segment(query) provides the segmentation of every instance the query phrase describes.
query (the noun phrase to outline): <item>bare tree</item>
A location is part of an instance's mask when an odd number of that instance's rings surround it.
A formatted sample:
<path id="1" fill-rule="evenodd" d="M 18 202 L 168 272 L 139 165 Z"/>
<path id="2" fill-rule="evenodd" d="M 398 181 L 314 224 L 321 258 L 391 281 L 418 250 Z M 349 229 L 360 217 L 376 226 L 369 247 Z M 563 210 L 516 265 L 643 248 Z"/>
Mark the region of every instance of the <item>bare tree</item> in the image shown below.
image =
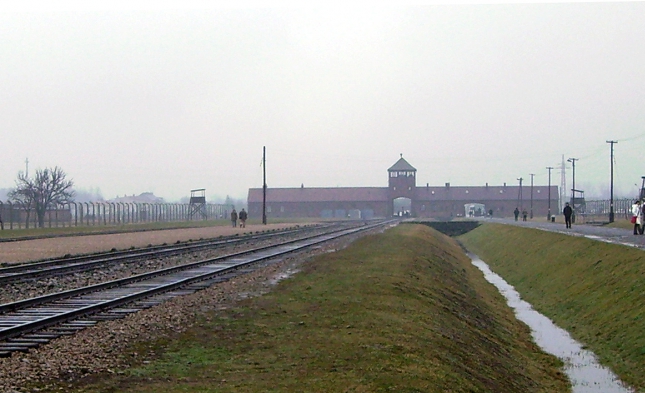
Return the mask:
<path id="1" fill-rule="evenodd" d="M 66 179 L 67 175 L 59 166 L 54 168 L 38 169 L 34 178 L 29 178 L 26 174 L 19 172 L 16 182 L 16 188 L 9 193 L 9 198 L 15 202 L 21 204 L 27 214 L 26 223 L 28 229 L 31 210 L 34 209 L 38 222 L 38 227 L 44 227 L 45 215 L 48 208 L 56 204 L 65 203 L 73 200 L 74 192 L 72 189 L 74 181 Z"/>

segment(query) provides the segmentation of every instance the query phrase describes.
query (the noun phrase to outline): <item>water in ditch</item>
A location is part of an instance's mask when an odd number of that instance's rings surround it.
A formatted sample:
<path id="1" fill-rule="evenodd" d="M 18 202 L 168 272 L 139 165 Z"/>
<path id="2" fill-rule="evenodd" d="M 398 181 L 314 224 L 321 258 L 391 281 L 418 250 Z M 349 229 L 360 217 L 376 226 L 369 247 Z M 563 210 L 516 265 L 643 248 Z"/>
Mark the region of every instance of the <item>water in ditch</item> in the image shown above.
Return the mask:
<path id="1" fill-rule="evenodd" d="M 500 292 L 506 299 L 510 307 L 514 309 L 517 318 L 529 326 L 534 340 L 544 351 L 557 357 L 565 363 L 564 371 L 571 381 L 573 393 L 634 393 L 635 391 L 625 387 L 611 371 L 598 363 L 596 356 L 590 351 L 583 349 L 582 345 L 573 339 L 568 332 L 560 328 L 545 316 L 534 310 L 530 304 L 520 298 L 519 293 L 501 277 L 490 270 L 489 266 L 474 254 L 469 254 L 473 264 L 481 270 L 488 281 L 497 287 Z"/>

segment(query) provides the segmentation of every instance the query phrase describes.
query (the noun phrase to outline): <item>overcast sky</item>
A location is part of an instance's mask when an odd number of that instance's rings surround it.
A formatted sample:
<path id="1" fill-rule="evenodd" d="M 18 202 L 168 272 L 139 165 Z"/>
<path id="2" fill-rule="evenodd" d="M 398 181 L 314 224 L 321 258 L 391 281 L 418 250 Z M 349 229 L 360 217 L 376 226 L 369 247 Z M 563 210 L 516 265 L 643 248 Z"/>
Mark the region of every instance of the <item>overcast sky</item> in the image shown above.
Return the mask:
<path id="1" fill-rule="evenodd" d="M 417 185 L 517 185 L 521 176 L 528 185 L 533 172 L 535 185 L 548 185 L 548 166 L 553 167 L 551 183 L 560 186 L 562 158 L 576 158 L 576 188 L 585 190 L 587 198 L 608 192 L 610 180 L 610 146 L 606 141 L 615 140 L 615 193 L 633 197 L 645 171 L 645 3 L 525 3 L 375 6 L 359 5 L 298 8 L 294 6 L 207 7 L 141 2 L 138 7 L 49 7 L 30 12 L 0 7 L 0 127 L 2 138 L 0 188 L 10 188 L 28 157 L 30 170 L 60 165 L 80 189 L 99 188 L 106 199 L 149 191 L 171 202 L 187 195 L 195 188 L 206 188 L 207 196 L 246 197 L 249 187 L 262 187 L 262 147 L 267 149 L 267 182 L 269 187 L 387 186 L 387 170 L 401 155 L 417 169 Z M 567 187 L 571 188 L 571 165 L 567 165 Z"/>

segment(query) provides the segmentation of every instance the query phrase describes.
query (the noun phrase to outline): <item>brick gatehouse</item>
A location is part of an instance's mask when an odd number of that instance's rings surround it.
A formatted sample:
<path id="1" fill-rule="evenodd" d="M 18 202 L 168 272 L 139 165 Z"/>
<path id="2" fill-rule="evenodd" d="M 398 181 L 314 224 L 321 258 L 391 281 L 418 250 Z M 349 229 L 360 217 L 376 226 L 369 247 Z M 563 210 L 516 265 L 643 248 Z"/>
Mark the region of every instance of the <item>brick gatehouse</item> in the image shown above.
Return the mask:
<path id="1" fill-rule="evenodd" d="M 552 214 L 558 213 L 558 187 L 552 184 L 550 192 L 548 186 L 520 186 L 488 186 L 451 186 L 449 182 L 442 186 L 417 186 L 417 170 L 402 157 L 388 171 L 388 187 L 327 187 L 267 188 L 266 203 L 266 218 L 293 217 L 342 218 L 366 219 L 399 215 L 427 218 L 446 219 L 472 214 L 484 215 L 492 208 L 494 216 L 512 216 L 514 208 L 518 207 L 530 213 L 531 205 L 534 216 L 547 216 L 550 195 L 550 205 Z M 250 188 L 248 195 L 248 209 L 250 217 L 257 218 L 262 216 L 263 194 L 262 188 Z"/>

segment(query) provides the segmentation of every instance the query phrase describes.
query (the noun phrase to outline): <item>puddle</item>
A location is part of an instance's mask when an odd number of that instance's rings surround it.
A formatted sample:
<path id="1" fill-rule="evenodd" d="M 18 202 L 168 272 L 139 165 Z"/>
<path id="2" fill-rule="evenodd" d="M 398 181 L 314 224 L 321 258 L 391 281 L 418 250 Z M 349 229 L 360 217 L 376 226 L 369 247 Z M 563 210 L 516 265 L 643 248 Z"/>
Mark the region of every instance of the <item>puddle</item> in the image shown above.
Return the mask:
<path id="1" fill-rule="evenodd" d="M 281 272 L 275 275 L 269 279 L 269 285 L 273 286 L 277 284 L 279 282 L 290 277 L 291 276 L 299 272 L 299 270 L 297 269 L 291 269 L 291 268 L 283 272 Z"/>
<path id="2" fill-rule="evenodd" d="M 501 277 L 490 270 L 487 264 L 474 254 L 468 254 L 473 264 L 481 270 L 488 281 L 497 287 L 500 292 L 507 300 L 510 307 L 514 309 L 517 318 L 529 326 L 534 340 L 544 351 L 557 357 L 565 363 L 563 370 L 571 381 L 573 393 L 633 393 L 636 392 L 625 387 L 610 370 L 599 364 L 595 355 L 591 352 L 582 348 L 581 344 L 574 340 L 567 331 L 558 327 L 549 319 L 533 309 L 531 305 L 522 299 L 517 291 Z"/>

